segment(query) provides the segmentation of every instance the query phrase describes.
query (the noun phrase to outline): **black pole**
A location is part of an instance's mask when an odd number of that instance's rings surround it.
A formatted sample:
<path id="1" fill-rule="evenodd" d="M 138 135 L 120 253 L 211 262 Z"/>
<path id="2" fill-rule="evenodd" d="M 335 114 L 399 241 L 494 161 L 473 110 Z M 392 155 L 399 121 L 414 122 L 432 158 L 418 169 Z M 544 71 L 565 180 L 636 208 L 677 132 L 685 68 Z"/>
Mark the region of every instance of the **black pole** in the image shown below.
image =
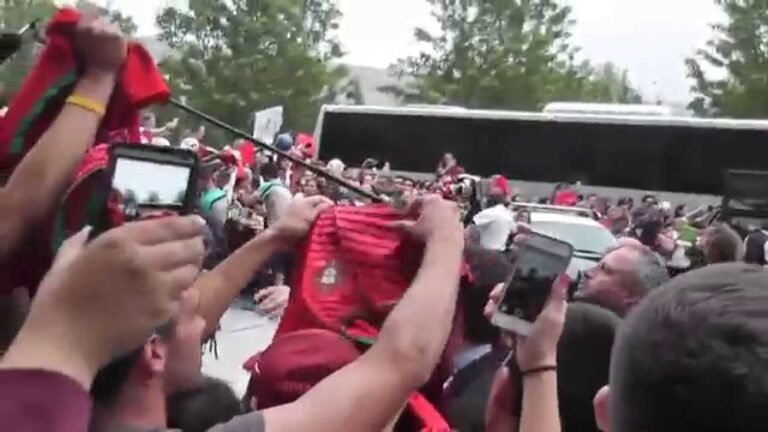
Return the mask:
<path id="1" fill-rule="evenodd" d="M 337 183 L 347 189 L 372 200 L 375 202 L 383 202 L 382 198 L 373 193 L 347 181 L 346 179 L 339 178 L 329 173 L 324 170 L 306 162 L 300 158 L 262 142 L 251 135 L 205 113 L 187 105 L 171 97 L 169 102 L 173 105 L 186 112 L 194 115 L 239 137 L 253 142 L 259 147 L 274 153 L 284 158 L 288 159 L 321 177 L 333 182 Z"/>
<path id="2" fill-rule="evenodd" d="M 308 163 L 301 159 L 258 140 L 254 137 L 223 122 L 203 112 L 189 106 L 175 99 L 171 98 L 170 103 L 179 108 L 227 131 L 241 138 L 254 142 L 257 146 L 286 158 L 312 172 L 319 176 L 336 183 L 360 195 L 370 199 L 376 202 L 383 202 L 382 198 L 371 192 L 351 183 L 344 179 L 336 177 L 327 172 Z M 0 59 L 0 63 L 6 58 L 13 54 L 18 50 L 22 43 L 22 37 L 30 31 L 35 32 L 39 24 L 39 20 L 34 20 L 11 36 L 13 44 L 5 49 L 10 53 L 5 57 Z"/>

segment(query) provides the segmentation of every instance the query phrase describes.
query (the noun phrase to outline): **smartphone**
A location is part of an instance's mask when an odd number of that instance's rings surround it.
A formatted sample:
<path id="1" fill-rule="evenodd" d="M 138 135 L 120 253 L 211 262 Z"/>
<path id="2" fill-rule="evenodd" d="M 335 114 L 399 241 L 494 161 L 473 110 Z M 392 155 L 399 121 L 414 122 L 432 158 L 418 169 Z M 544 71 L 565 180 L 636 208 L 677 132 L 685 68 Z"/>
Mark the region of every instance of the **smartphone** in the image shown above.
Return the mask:
<path id="1" fill-rule="evenodd" d="M 573 254 L 573 248 L 569 243 L 534 232 L 520 248 L 517 257 L 512 275 L 508 280 L 504 288 L 501 300 L 492 316 L 492 323 L 501 328 L 526 336 L 530 334 L 533 323 L 541 312 L 549 297 L 553 284 L 566 270 Z"/>
<path id="2" fill-rule="evenodd" d="M 132 144 L 116 144 L 110 147 L 106 179 L 100 192 L 100 199 L 103 203 L 103 212 L 94 230 L 96 235 L 119 224 L 133 221 L 159 214 L 184 215 L 194 213 L 197 207 L 199 160 L 197 153 L 184 149 L 130 143 Z"/>

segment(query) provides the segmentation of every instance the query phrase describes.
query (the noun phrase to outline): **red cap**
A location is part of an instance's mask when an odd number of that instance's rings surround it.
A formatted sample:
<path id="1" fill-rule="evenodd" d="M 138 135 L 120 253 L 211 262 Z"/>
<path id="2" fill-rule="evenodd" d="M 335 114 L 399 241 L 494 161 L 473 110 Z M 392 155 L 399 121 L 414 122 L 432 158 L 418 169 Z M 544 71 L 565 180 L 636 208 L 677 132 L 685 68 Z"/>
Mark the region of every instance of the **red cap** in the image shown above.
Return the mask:
<path id="1" fill-rule="evenodd" d="M 253 367 L 254 373 L 249 386 L 252 395 L 255 396 L 260 410 L 293 402 L 325 378 L 358 358 L 361 354 L 354 343 L 340 335 L 331 331 L 318 329 L 311 329 L 288 333 L 278 336 L 267 349 L 262 352 Z"/>
<path id="2" fill-rule="evenodd" d="M 491 191 L 496 190 L 502 193 L 505 197 L 509 198 L 511 194 L 511 190 L 508 179 L 501 175 L 495 175 L 491 177 Z"/>
<path id="3" fill-rule="evenodd" d="M 252 376 L 249 385 L 249 393 L 256 399 L 257 409 L 262 410 L 294 402 L 314 386 L 333 373 L 356 360 L 362 354 L 351 340 L 331 331 L 318 329 L 311 329 L 286 333 L 274 340 L 268 348 L 260 354 L 248 360 L 244 366 L 252 370 Z M 450 432 L 450 427 L 433 405 L 419 393 L 414 393 L 408 400 L 408 409 L 422 425 L 420 430 L 426 432 Z"/>
<path id="4" fill-rule="evenodd" d="M 578 197 L 577 193 L 571 190 L 562 190 L 558 192 L 555 196 L 553 204 L 557 205 L 566 206 L 575 206 L 578 202 Z"/>

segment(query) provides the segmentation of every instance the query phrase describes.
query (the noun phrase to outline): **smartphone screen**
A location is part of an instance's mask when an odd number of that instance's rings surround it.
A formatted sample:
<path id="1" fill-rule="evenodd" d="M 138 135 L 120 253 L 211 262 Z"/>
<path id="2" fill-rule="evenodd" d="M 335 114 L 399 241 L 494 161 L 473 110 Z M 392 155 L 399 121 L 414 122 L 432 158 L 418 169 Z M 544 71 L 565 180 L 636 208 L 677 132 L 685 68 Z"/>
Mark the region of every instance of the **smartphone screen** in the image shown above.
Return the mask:
<path id="1" fill-rule="evenodd" d="M 191 172 L 191 167 L 178 165 L 166 164 L 153 161 L 121 157 L 116 159 L 112 187 L 122 205 L 128 208 L 133 206 L 138 207 L 163 207 L 174 208 L 183 206 L 186 198 Z"/>
<path id="2" fill-rule="evenodd" d="M 572 247 L 567 243 L 552 238 L 533 233 L 522 247 L 518 255 L 513 274 L 507 283 L 500 303 L 493 317 L 494 324 L 511 331 L 524 335 L 529 333 L 530 327 L 542 310 L 550 294 L 553 283 L 560 275 L 564 273 L 570 261 L 572 253 Z"/>

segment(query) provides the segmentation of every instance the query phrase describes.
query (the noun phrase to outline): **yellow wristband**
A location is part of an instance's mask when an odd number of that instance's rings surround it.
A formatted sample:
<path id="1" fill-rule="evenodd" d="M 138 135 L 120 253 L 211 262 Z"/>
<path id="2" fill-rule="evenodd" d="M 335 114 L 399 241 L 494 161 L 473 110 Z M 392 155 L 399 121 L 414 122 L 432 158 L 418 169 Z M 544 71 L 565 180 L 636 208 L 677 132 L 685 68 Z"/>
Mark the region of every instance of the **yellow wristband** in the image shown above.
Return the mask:
<path id="1" fill-rule="evenodd" d="M 66 103 L 72 105 L 79 107 L 97 114 L 102 117 L 106 115 L 106 107 L 101 103 L 93 99 L 86 97 L 78 95 L 71 95 L 66 99 Z"/>

